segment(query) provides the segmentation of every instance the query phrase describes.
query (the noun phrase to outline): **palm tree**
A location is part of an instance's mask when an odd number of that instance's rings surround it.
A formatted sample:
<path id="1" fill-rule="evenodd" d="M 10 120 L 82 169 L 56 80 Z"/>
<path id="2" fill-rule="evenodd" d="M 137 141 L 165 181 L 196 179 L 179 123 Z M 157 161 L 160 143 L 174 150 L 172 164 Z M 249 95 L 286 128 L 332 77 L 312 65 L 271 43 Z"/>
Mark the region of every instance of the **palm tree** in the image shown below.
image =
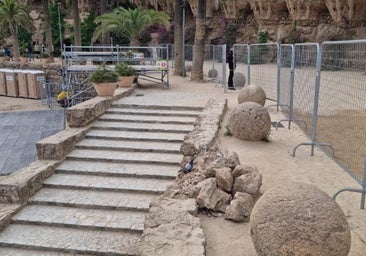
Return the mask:
<path id="1" fill-rule="evenodd" d="M 80 46 L 81 44 L 81 39 L 80 22 L 79 11 L 78 4 L 78 0 L 72 0 L 71 3 L 72 10 L 72 14 L 74 26 L 74 35 L 75 45 Z"/>
<path id="2" fill-rule="evenodd" d="M 205 12 L 206 0 L 198 0 L 198 10 L 196 20 L 196 29 L 194 43 L 194 48 L 193 50 L 194 54 L 192 66 L 191 76 L 191 80 L 196 81 L 202 81 L 203 79 L 203 64 L 204 60 L 205 40 Z"/>
<path id="3" fill-rule="evenodd" d="M 168 14 L 150 9 L 143 9 L 140 7 L 133 9 L 120 7 L 115 9 L 110 13 L 106 13 L 96 18 L 96 22 L 98 26 L 95 31 L 94 35 L 94 39 L 99 38 L 107 33 L 114 32 L 120 33 L 124 35 L 129 38 L 131 46 L 137 46 L 140 44 L 139 39 L 140 35 L 143 30 L 151 25 L 155 24 L 159 24 L 164 25 L 167 29 L 169 26 L 169 18 Z"/>
<path id="4" fill-rule="evenodd" d="M 18 33 L 18 27 L 22 27 L 29 32 L 31 32 L 35 29 L 31 18 L 25 6 L 18 4 L 16 0 L 0 0 L 0 33 L 6 33 L 10 32 L 11 37 L 13 46 L 13 52 L 14 58 L 17 62 L 19 60 L 20 50 L 19 52 Z"/>
<path id="5" fill-rule="evenodd" d="M 185 0 L 176 0 L 175 4 L 174 23 L 174 43 L 175 55 L 174 60 L 175 66 L 174 71 L 174 75 L 179 75 L 184 76 L 182 67 L 183 65 L 183 49 L 184 45 L 182 41 L 183 41 L 183 14 L 185 6 Z"/>
<path id="6" fill-rule="evenodd" d="M 44 19 L 44 23 L 46 38 L 46 54 L 50 56 L 51 56 L 52 50 L 53 41 L 52 40 L 52 31 L 50 17 L 49 5 L 49 1 L 47 0 L 42 0 L 43 6 Z"/>

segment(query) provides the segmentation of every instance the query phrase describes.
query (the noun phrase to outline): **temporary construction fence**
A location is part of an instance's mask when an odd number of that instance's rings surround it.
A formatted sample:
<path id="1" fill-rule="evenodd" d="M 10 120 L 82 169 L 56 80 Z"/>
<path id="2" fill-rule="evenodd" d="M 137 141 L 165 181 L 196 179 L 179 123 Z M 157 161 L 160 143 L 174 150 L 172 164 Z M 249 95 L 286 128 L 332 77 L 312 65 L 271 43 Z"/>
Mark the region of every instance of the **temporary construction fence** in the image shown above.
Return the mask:
<path id="1" fill-rule="evenodd" d="M 310 142 L 301 143 L 295 146 L 293 152 L 294 157 L 298 146 L 311 146 L 311 155 L 314 155 L 314 147 L 320 147 L 327 153 L 334 157 L 335 161 L 361 185 L 362 189 L 344 188 L 337 192 L 334 197 L 344 191 L 358 192 L 362 194 L 361 203 L 361 208 L 364 209 L 366 189 L 366 67 L 366 40 L 354 40 L 352 41 L 343 41 L 325 42 L 321 44 L 315 43 L 306 43 L 290 45 L 278 45 L 277 57 L 275 53 L 275 45 L 264 44 L 244 45 L 234 45 L 234 54 L 238 71 L 247 72 L 248 83 L 257 84 L 264 89 L 269 98 L 276 100 L 277 106 L 282 108 L 287 114 L 287 119 L 281 120 L 289 122 L 289 130 L 292 121 L 298 124 L 310 138 Z"/>

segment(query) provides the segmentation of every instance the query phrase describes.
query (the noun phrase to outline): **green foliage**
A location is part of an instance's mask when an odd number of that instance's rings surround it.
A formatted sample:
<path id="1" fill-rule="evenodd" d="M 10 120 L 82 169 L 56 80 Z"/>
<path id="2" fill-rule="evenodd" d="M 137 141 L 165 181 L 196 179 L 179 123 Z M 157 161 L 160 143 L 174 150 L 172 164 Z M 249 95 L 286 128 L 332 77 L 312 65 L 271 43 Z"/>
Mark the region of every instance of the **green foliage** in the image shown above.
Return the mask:
<path id="1" fill-rule="evenodd" d="M 55 55 L 59 55 L 61 54 L 60 45 L 60 35 L 59 28 L 58 9 L 58 2 L 60 1 L 56 1 L 55 3 L 50 5 L 50 21 L 52 37 L 52 41 L 54 45 L 54 53 Z M 62 35 L 64 35 L 65 27 L 66 27 L 66 23 L 64 19 L 66 16 L 65 12 L 61 9 L 60 10 L 61 27 L 61 31 Z"/>
<path id="2" fill-rule="evenodd" d="M 22 52 L 27 50 L 28 45 L 32 43 L 32 34 L 30 33 L 22 27 L 19 27 L 18 30 L 18 39 L 20 51 Z"/>
<path id="3" fill-rule="evenodd" d="M 46 53 L 42 53 L 41 58 L 45 58 L 43 59 L 47 58 L 51 58 L 49 57 L 51 56 Z"/>
<path id="4" fill-rule="evenodd" d="M 232 134 L 229 129 L 228 126 L 225 126 L 226 131 L 224 133 L 225 136 L 232 136 Z"/>
<path id="5" fill-rule="evenodd" d="M 288 39 L 288 43 L 293 44 L 297 43 L 301 43 L 304 42 L 302 30 L 297 28 L 297 20 L 293 20 L 292 25 L 292 30 L 290 32 Z"/>
<path id="6" fill-rule="evenodd" d="M 102 83 L 117 82 L 119 79 L 118 73 L 109 68 L 104 64 L 98 67 L 97 70 L 90 74 L 89 79 L 90 82 L 95 83 Z"/>
<path id="7" fill-rule="evenodd" d="M 268 31 L 259 31 L 258 35 L 259 43 L 267 43 L 268 41 L 268 36 L 269 38 Z"/>
<path id="8" fill-rule="evenodd" d="M 143 30 L 153 24 L 161 24 L 167 27 L 170 25 L 169 20 L 169 15 L 163 12 L 156 11 L 151 9 L 144 9 L 140 7 L 133 9 L 120 7 L 115 9 L 110 13 L 106 13 L 96 18 L 95 21 L 98 25 L 94 33 L 93 39 L 97 39 L 103 36 L 105 36 L 112 32 L 125 35 L 126 37 L 130 39 L 130 45 L 139 45 L 139 38 Z"/>
<path id="9" fill-rule="evenodd" d="M 124 62 L 121 62 L 117 64 L 116 63 L 115 70 L 119 75 L 120 76 L 133 76 L 135 72 L 135 70 L 129 65 Z"/>
<path id="10" fill-rule="evenodd" d="M 89 14 L 87 18 L 80 24 L 81 30 L 81 39 L 82 45 L 90 45 L 92 40 L 92 38 L 96 25 L 96 24 L 94 21 L 97 16 L 96 11 L 93 9 Z"/>

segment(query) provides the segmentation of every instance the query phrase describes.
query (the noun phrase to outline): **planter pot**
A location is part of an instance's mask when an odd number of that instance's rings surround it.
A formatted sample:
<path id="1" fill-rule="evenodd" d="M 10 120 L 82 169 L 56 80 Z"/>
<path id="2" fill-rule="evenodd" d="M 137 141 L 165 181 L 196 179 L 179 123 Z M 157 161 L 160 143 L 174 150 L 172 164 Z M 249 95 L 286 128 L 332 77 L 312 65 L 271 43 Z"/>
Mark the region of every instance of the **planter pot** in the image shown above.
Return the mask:
<path id="1" fill-rule="evenodd" d="M 118 81 L 119 87 L 130 87 L 132 85 L 135 78 L 135 76 L 120 76 L 119 79 L 119 83 Z"/>
<path id="2" fill-rule="evenodd" d="M 93 85 L 99 97 L 100 96 L 113 96 L 115 90 L 118 85 L 118 82 L 112 82 L 110 83 L 93 83 Z"/>

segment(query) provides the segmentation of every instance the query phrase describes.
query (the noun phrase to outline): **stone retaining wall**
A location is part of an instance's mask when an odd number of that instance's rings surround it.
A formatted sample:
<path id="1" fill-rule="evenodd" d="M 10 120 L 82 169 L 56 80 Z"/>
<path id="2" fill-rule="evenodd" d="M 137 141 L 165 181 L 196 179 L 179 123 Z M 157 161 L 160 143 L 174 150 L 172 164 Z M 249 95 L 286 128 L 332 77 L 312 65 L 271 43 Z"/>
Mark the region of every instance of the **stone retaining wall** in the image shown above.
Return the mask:
<path id="1" fill-rule="evenodd" d="M 189 255 L 192 256 L 205 256 L 205 239 L 199 218 L 197 217 L 198 207 L 195 199 L 182 199 L 172 198 L 168 188 L 161 198 L 152 204 L 145 222 L 145 226 L 140 249 L 140 256 L 164 256 L 168 255 L 181 256 Z M 206 151 L 213 145 L 221 124 L 222 119 L 227 109 L 227 101 L 219 102 L 210 99 L 200 115 L 196 120 L 194 128 L 185 138 L 180 151 L 184 154 L 183 161 L 188 157 L 192 157 L 199 153 Z"/>

